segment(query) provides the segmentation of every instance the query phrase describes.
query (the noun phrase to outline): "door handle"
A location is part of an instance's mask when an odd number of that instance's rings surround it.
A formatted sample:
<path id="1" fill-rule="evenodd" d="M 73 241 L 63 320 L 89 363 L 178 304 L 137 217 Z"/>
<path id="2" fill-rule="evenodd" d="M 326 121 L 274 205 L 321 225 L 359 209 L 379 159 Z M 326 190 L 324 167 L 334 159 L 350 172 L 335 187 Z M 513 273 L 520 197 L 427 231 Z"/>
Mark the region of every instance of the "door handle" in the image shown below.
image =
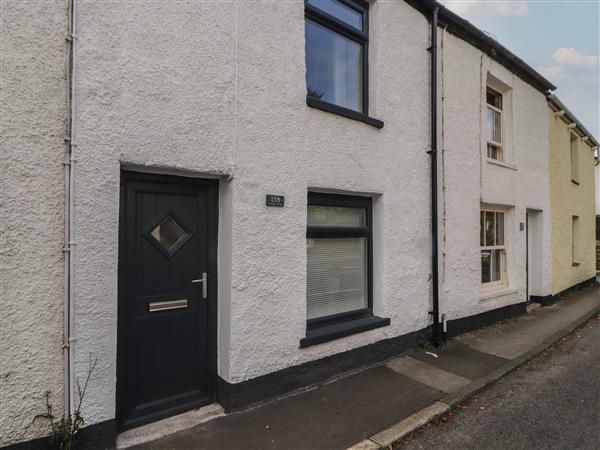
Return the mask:
<path id="1" fill-rule="evenodd" d="M 191 283 L 202 283 L 202 298 L 206 299 L 207 297 L 207 273 L 203 272 L 205 273 L 202 273 L 202 278 L 193 280 L 191 280 Z"/>

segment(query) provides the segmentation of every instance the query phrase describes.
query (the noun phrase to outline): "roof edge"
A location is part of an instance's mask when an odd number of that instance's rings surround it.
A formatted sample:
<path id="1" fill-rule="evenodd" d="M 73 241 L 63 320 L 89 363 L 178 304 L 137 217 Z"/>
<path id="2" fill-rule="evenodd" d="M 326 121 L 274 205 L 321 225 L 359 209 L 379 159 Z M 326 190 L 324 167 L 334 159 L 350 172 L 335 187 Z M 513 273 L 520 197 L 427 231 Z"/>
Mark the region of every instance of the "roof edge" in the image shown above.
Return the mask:
<path id="1" fill-rule="evenodd" d="M 448 32 L 457 36 L 482 51 L 536 89 L 545 95 L 547 95 L 557 87 L 545 78 L 525 62 L 505 47 L 465 19 L 450 10 L 435 0 L 403 0 L 407 3 L 425 15 L 429 18 L 429 12 L 438 7 L 438 25 L 441 27 L 446 27 Z"/>
<path id="2" fill-rule="evenodd" d="M 596 147 L 600 147 L 600 145 L 598 141 L 585 127 L 567 107 L 554 95 L 548 95 L 547 99 L 553 111 L 564 111 L 564 116 L 566 116 L 571 123 L 575 123 L 578 130 L 580 134 L 588 137 L 588 141 L 592 143 Z"/>

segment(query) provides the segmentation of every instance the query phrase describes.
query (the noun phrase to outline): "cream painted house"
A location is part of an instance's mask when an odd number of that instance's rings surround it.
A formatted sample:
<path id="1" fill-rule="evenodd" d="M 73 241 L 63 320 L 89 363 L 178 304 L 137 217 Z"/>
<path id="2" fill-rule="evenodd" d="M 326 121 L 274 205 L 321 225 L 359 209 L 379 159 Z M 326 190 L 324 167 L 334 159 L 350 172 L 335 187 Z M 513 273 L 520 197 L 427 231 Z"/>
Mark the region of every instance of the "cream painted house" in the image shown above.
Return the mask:
<path id="1" fill-rule="evenodd" d="M 600 157 L 599 153 L 600 153 L 597 149 L 596 152 L 596 164 L 594 170 L 594 172 L 596 180 L 596 215 L 600 217 Z"/>
<path id="2" fill-rule="evenodd" d="M 596 188 L 595 173 L 595 152 L 598 148 L 598 142 L 556 96 L 550 96 L 548 100 L 549 110 L 549 147 L 550 151 L 549 166 L 550 196 L 552 215 L 552 295 L 555 296 L 568 289 L 595 278 L 595 192 Z"/>

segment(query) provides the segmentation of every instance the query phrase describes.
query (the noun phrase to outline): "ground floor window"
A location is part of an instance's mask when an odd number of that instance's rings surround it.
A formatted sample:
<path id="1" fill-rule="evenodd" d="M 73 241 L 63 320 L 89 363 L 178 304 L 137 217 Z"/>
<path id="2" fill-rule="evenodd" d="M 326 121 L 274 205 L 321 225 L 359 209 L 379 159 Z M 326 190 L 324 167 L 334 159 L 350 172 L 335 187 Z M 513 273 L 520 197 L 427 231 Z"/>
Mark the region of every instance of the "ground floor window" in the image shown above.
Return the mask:
<path id="1" fill-rule="evenodd" d="M 372 207 L 371 198 L 317 193 L 309 193 L 308 198 L 307 225 L 307 320 L 308 328 L 339 320 L 346 320 L 363 315 L 369 315 L 372 311 L 372 288 L 371 284 L 372 272 Z"/>
<path id="2" fill-rule="evenodd" d="M 480 244 L 481 248 L 481 281 L 483 287 L 490 287 L 506 284 L 506 258 L 505 235 L 505 211 L 497 210 L 481 210 Z"/>

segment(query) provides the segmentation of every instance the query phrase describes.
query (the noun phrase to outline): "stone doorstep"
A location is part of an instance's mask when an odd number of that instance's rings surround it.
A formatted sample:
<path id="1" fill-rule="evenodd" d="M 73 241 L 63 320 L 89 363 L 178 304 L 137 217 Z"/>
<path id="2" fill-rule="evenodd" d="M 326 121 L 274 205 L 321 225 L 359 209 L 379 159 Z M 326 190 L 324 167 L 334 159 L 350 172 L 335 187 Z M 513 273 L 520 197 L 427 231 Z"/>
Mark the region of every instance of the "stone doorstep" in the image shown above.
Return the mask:
<path id="1" fill-rule="evenodd" d="M 348 448 L 348 450 L 375 450 L 388 448 L 395 442 L 412 432 L 425 425 L 435 418 L 445 413 L 458 403 L 470 397 L 482 389 L 525 363 L 545 350 L 563 337 L 579 327 L 600 312 L 600 306 L 595 308 L 571 322 L 542 342 L 520 356 L 508 362 L 501 367 L 487 374 L 428 406 L 386 429 Z"/>
<path id="2" fill-rule="evenodd" d="M 171 434 L 191 428 L 205 422 L 224 415 L 224 411 L 221 405 L 217 404 L 211 404 L 195 410 L 190 411 L 152 423 L 128 430 L 122 433 L 117 436 L 116 445 L 116 449 L 123 449 L 137 445 L 151 442 Z"/>

